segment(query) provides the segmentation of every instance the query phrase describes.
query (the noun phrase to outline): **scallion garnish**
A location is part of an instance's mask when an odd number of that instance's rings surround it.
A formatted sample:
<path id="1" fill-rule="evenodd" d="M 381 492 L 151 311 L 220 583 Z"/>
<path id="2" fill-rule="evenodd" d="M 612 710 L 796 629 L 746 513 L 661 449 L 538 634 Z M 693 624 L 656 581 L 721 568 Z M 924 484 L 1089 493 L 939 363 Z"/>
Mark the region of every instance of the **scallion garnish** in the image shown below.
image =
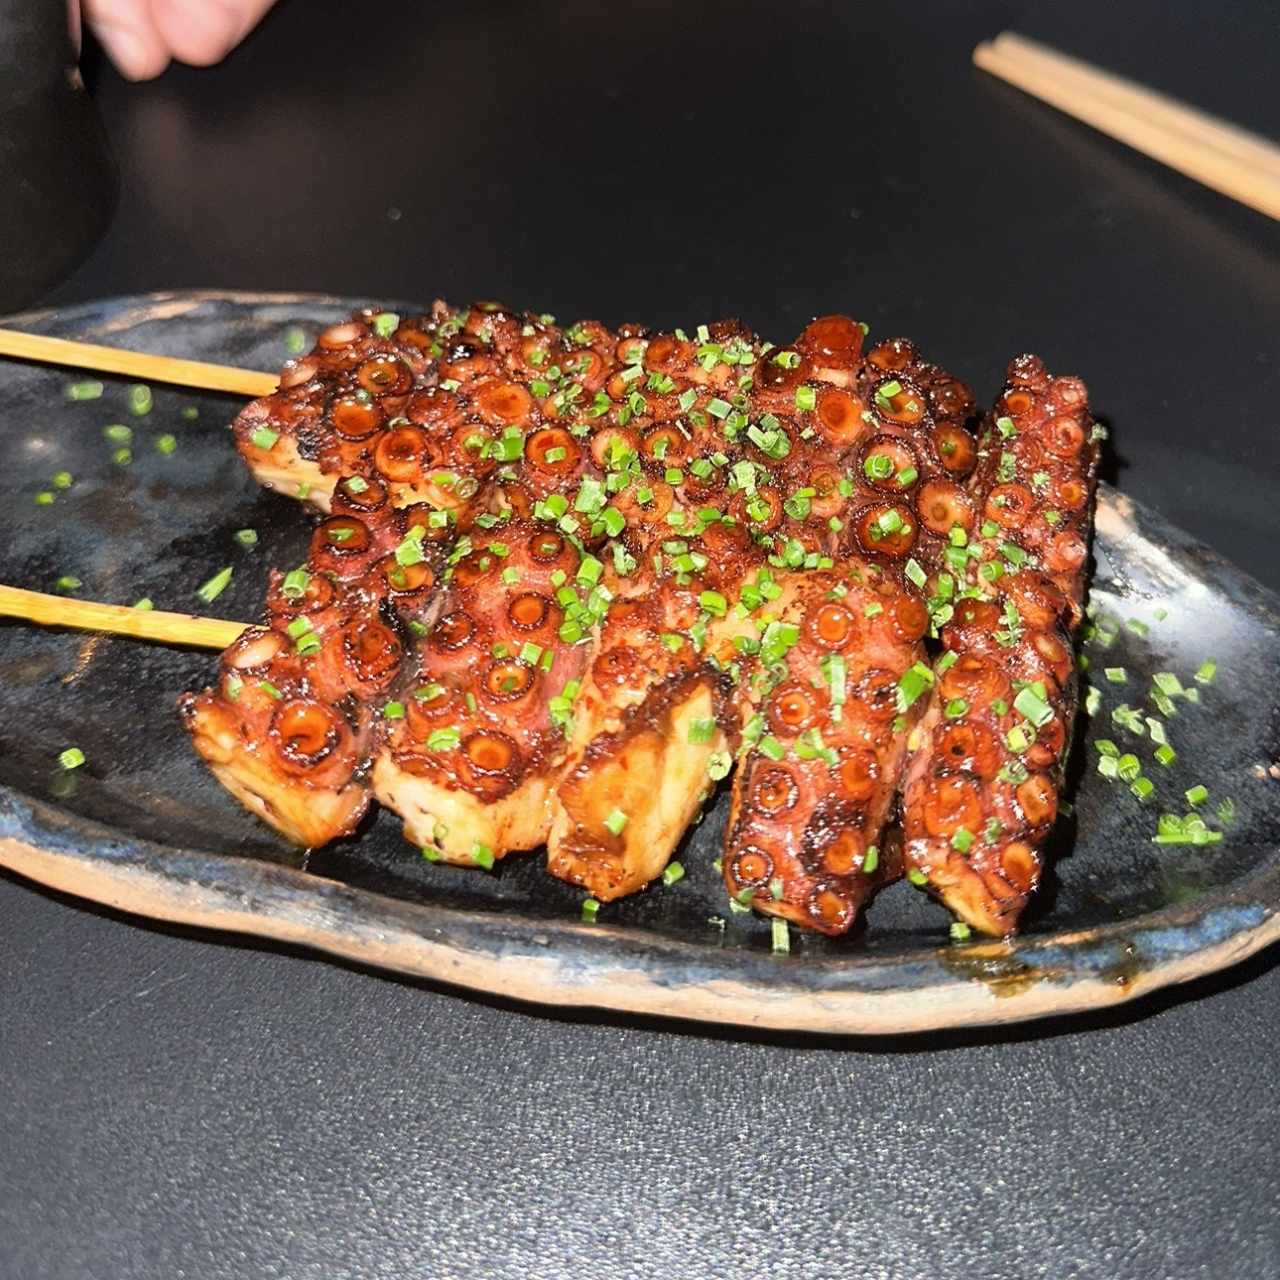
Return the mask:
<path id="1" fill-rule="evenodd" d="M 71 770 L 80 767 L 86 763 L 85 753 L 79 747 L 71 747 L 62 751 L 58 757 L 59 764 L 65 770 Z"/>
<path id="2" fill-rule="evenodd" d="M 775 916 L 771 923 L 771 946 L 774 954 L 790 954 L 790 938 L 788 925 L 786 920 Z"/>
<path id="3" fill-rule="evenodd" d="M 214 575 L 198 588 L 195 594 L 206 604 L 212 603 L 226 588 L 232 580 L 233 570 L 232 566 L 227 566 Z"/>

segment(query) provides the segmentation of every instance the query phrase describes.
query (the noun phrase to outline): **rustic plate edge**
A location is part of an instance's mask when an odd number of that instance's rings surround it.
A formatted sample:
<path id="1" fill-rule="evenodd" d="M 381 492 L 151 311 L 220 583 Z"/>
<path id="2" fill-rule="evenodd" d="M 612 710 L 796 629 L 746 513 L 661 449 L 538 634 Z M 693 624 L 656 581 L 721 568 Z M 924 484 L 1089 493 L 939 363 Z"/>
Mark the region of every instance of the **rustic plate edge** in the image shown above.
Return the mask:
<path id="1" fill-rule="evenodd" d="M 965 954 L 941 949 L 934 982 L 878 991 L 855 987 L 821 992 L 782 983 L 771 985 L 720 976 L 681 984 L 646 970 L 643 963 L 614 963 L 595 956 L 587 974 L 549 950 L 520 947 L 507 954 L 439 941 L 386 916 L 388 903 L 429 925 L 429 910 L 288 869 L 215 854 L 203 858 L 216 887 L 140 866 L 45 848 L 17 836 L 0 837 L 0 865 L 42 886 L 133 915 L 297 945 L 379 969 L 539 1006 L 586 1008 L 768 1030 L 853 1035 L 903 1034 L 1015 1023 L 1111 1007 L 1237 964 L 1280 938 L 1280 870 L 1272 864 L 1260 879 L 1263 895 L 1225 894 L 1195 914 L 1199 922 L 1226 913 L 1226 935 L 1126 977 L 1119 969 L 1035 969 L 1035 952 L 1062 950 L 1061 937 L 1009 953 L 1015 974 L 985 977 L 948 973 L 941 957 Z M 1119 952 L 1172 923 L 1185 935 L 1188 925 L 1165 912 L 1075 936 L 1070 945 Z M 341 898 L 346 931 L 327 928 L 323 919 L 331 904 L 317 905 L 316 892 Z"/>

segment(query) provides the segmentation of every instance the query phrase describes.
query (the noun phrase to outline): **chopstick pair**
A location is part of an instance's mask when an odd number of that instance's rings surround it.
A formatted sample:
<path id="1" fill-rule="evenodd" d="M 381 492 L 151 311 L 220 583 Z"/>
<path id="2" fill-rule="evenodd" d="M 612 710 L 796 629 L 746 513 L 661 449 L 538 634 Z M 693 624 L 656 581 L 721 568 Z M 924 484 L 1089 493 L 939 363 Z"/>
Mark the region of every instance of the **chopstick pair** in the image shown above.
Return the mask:
<path id="1" fill-rule="evenodd" d="M 1006 31 L 973 51 L 975 65 L 1162 163 L 1273 218 L 1280 219 L 1280 148 L 1265 138 L 1116 75 L 1098 69 L 1017 34 Z"/>
<path id="2" fill-rule="evenodd" d="M 1280 219 L 1280 148 L 1255 134 L 1009 31 L 973 50 L 975 65 L 1186 175 L 1272 217 Z M 170 358 L 0 329 L 0 355 L 256 397 L 272 393 L 278 386 L 274 375 L 201 362 Z M 0 585 L 0 614 L 42 624 L 112 632 L 168 643 L 225 648 L 247 624 L 82 601 Z"/>

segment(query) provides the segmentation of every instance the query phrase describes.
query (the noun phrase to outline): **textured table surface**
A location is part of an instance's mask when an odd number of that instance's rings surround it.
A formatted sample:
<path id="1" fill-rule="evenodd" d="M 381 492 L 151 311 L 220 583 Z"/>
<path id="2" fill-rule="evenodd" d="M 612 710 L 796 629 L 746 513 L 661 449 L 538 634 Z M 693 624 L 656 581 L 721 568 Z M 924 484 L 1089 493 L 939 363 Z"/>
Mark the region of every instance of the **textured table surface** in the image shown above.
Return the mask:
<path id="1" fill-rule="evenodd" d="M 102 67 L 90 76 L 122 169 L 123 195 L 111 234 L 49 302 L 184 286 L 316 290 L 386 296 L 494 296 L 567 315 L 680 324 L 731 313 L 782 339 L 817 311 L 850 310 L 882 333 L 907 332 L 989 398 L 1006 358 L 1028 347 L 1085 376 L 1115 435 L 1111 478 L 1280 590 L 1274 479 L 1280 472 L 1280 235 L 1277 228 L 999 85 L 967 65 L 974 42 L 1011 25 L 1278 136 L 1280 24 L 1271 3 L 1231 4 L 1210 25 L 1196 4 L 917 4 L 906 6 L 480 3 L 450 8 L 400 0 L 354 11 L 339 0 L 288 0 L 222 67 L 128 87 Z M 299 953 L 125 920 L 0 878 L 0 1276 L 138 1278 L 647 1277 L 1274 1276 L 1280 1273 L 1280 958 L 1274 951 L 1224 975 L 1110 1015 L 1008 1032 L 869 1042 L 750 1036 L 610 1017 L 557 1017 L 359 971 Z"/>

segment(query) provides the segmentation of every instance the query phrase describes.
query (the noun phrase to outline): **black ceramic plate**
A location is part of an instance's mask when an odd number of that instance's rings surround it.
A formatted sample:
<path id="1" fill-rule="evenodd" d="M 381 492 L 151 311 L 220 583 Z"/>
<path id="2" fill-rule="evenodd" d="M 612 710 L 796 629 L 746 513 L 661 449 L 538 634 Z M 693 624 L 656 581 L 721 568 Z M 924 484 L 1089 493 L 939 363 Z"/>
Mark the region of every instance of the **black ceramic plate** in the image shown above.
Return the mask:
<path id="1" fill-rule="evenodd" d="M 538 854 L 512 855 L 492 874 L 428 864 L 403 842 L 391 815 L 374 816 L 355 839 L 303 856 L 233 803 L 192 753 L 173 708 L 179 692 L 208 682 L 215 655 L 15 624 L 0 625 L 0 862 L 34 880 L 141 914 L 296 941 L 373 964 L 540 1002 L 633 1010 L 745 1025 L 880 1032 L 1018 1020 L 1116 1002 L 1227 965 L 1280 936 L 1280 813 L 1277 808 L 1280 636 L 1277 601 L 1255 583 L 1120 494 L 1102 491 L 1092 604 L 1118 625 L 1112 646 L 1089 650 L 1104 706 L 1080 731 L 1072 765 L 1074 813 L 1058 823 L 1054 869 L 1015 943 L 949 944 L 945 913 L 904 882 L 877 898 L 863 932 L 834 942 L 792 932 L 790 954 L 773 954 L 768 923 L 730 910 L 714 867 L 728 803 L 723 793 L 678 853 L 686 878 L 605 907 L 595 925 L 581 923 L 579 894 L 543 873 Z M 108 380 L 102 398 L 74 401 L 65 392 L 77 375 L 28 365 L 0 365 L 0 497 L 6 513 L 0 581 L 50 591 L 68 574 L 82 597 L 129 603 L 147 595 L 159 608 L 198 609 L 195 588 L 226 564 L 236 571 L 216 613 L 257 620 L 268 566 L 297 564 L 305 550 L 310 518 L 295 502 L 259 490 L 238 460 L 226 429 L 235 401 L 155 386 L 151 412 L 133 416 L 126 383 Z M 312 334 L 363 300 L 183 294 L 127 298 L 15 319 L 20 328 L 274 371 L 284 359 L 290 329 Z M 1123 702 L 1156 716 L 1148 693 L 1153 673 L 1171 672 L 1200 695 L 1161 716 L 1179 758 L 1168 768 L 1154 761 L 1152 740 L 1115 725 L 1109 712 Z M 1202 811 L 1224 841 L 1202 846 L 1152 843 L 1159 812 L 1187 813 L 1184 791 L 1198 783 L 1210 791 Z M 1147 803 L 1095 772 L 1098 736 L 1134 752 L 1157 789 Z M 131 460 L 118 459 L 112 424 L 131 428 Z M 69 773 L 57 764 L 67 746 L 82 748 L 88 763 Z M 1201 687 L 1192 676 L 1207 657 L 1218 661 L 1217 680 Z M 1102 678 L 1103 666 L 1125 668 L 1123 685 Z M 258 544 L 245 549 L 234 533 L 254 528 Z M 155 447 L 166 432 L 178 440 L 171 454 Z M 65 490 L 51 482 L 63 470 L 74 478 Z"/>

